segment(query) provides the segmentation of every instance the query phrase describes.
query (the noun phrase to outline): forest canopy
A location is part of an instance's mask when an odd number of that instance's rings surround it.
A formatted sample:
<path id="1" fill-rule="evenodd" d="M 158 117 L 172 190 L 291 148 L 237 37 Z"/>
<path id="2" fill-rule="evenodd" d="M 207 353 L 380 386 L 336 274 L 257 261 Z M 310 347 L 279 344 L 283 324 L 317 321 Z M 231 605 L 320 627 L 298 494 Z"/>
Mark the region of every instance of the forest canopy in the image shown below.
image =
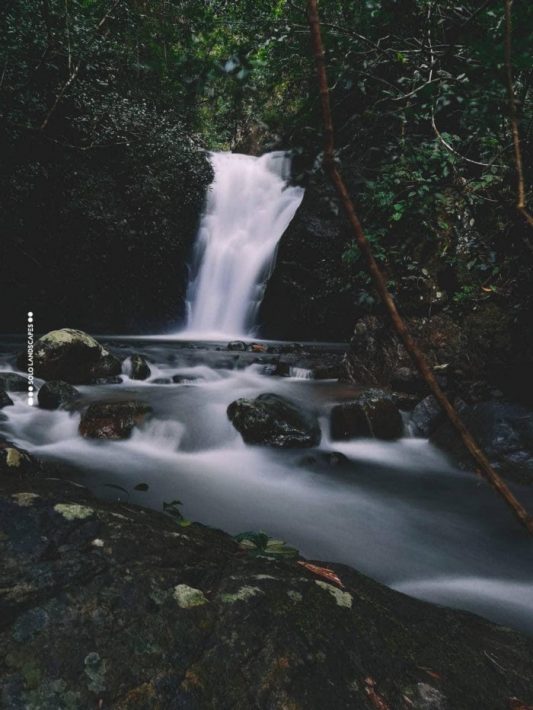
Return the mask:
<path id="1" fill-rule="evenodd" d="M 120 298 L 108 282 L 117 259 L 126 258 L 131 278 L 115 288 L 132 292 L 142 277 L 137 266 L 148 259 L 161 274 L 161 287 L 150 303 L 134 302 L 139 322 L 159 299 L 167 302 L 161 321 L 166 322 L 177 305 L 167 294 L 175 275 L 154 255 L 153 249 L 184 263 L 211 172 L 203 149 L 229 149 L 255 153 L 279 147 L 295 152 L 295 180 L 318 180 L 321 133 L 317 91 L 304 3 L 293 0 L 186 1 L 168 0 L 7 0 L 1 11 L 0 83 L 3 227 L 13 288 L 19 275 L 12 268 L 30 252 L 36 276 L 44 270 L 53 282 L 64 268 L 78 270 L 69 245 L 77 234 L 77 248 L 100 274 L 109 303 Z M 515 185 L 504 68 L 504 4 L 498 0 L 458 2 L 426 0 L 322 0 L 320 5 L 339 154 L 378 259 L 387 267 L 393 289 L 409 300 L 411 280 L 428 271 L 435 306 L 460 305 L 499 296 L 521 304 L 531 272 L 531 231 L 514 211 Z M 514 0 L 512 57 L 526 178 L 531 183 L 532 141 L 531 55 L 533 7 L 527 0 Z M 330 288 L 349 293 L 355 308 L 373 307 L 374 298 L 351 242 L 342 245 L 342 265 Z M 102 326 L 129 327 L 126 306 L 101 317 Z M 67 256 L 52 269 L 46 255 L 50 248 Z M 319 190 L 325 209 L 337 210 L 326 187 Z M 52 300 L 70 313 L 60 285 Z M 141 200 L 146 209 L 141 215 L 136 207 Z M 160 237 L 146 247 L 155 231 Z M 59 208 L 51 217 L 50 204 Z"/>

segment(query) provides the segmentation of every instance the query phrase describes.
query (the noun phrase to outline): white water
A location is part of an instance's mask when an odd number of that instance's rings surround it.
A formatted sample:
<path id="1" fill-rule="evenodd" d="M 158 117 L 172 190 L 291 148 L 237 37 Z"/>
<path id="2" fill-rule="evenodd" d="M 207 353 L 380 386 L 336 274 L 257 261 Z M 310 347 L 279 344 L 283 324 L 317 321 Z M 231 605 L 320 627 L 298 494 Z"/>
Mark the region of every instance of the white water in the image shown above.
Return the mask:
<path id="1" fill-rule="evenodd" d="M 144 348 L 136 339 L 134 349 L 149 358 L 152 374 L 148 381 L 130 380 L 126 363 L 122 384 L 80 387 L 84 400 L 140 397 L 154 408 L 154 417 L 125 441 L 89 441 L 78 434 L 80 412 L 50 411 L 28 406 L 24 393 L 11 393 L 16 405 L 2 409 L 0 435 L 39 456 L 74 466 L 73 477 L 104 497 L 117 497 L 161 510 L 164 501 L 182 500 L 184 516 L 234 533 L 259 529 L 284 539 L 310 558 L 342 562 L 412 596 L 482 613 L 489 618 L 533 633 L 533 544 L 487 484 L 470 473 L 453 470 L 441 453 L 424 440 L 407 438 L 392 443 L 375 440 L 330 441 L 327 423 L 331 404 L 353 396 L 346 384 L 304 378 L 306 369 L 288 378 L 265 376 L 253 365 L 236 370 L 223 363 L 228 353 L 153 342 Z M 279 393 L 318 413 L 323 428 L 322 442 L 315 450 L 277 450 L 245 444 L 226 416 L 227 405 L 239 397 L 254 397 L 263 392 Z M 533 507 L 533 489 L 524 487 L 517 493 L 528 509 Z M 190 376 L 190 383 L 159 385 L 153 379 Z M 345 455 L 344 463 L 334 467 L 323 458 L 333 451 Z M 149 491 L 139 492 L 133 486 L 147 482 Z M 10 361 L 3 363 L 0 355 L 0 369 L 9 369 Z"/>
<path id="2" fill-rule="evenodd" d="M 211 158 L 215 176 L 208 194 L 205 211 L 199 229 L 187 297 L 189 313 L 185 332 L 192 337 L 230 337 L 251 335 L 267 281 L 274 264 L 277 244 L 294 215 L 303 197 L 303 188 L 287 186 L 290 170 L 290 159 L 285 152 L 272 152 L 259 157 L 228 153 L 212 153 Z"/>

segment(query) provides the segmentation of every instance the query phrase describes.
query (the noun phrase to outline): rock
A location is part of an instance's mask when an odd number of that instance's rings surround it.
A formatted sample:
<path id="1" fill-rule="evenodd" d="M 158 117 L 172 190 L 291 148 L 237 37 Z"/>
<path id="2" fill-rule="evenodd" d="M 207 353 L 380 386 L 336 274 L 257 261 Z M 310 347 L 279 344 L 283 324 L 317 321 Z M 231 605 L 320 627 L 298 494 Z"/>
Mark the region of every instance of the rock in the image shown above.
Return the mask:
<path id="1" fill-rule="evenodd" d="M 37 475 L 42 472 L 42 467 L 41 463 L 25 450 L 18 447 L 6 440 L 0 439 L 0 480 L 5 479 L 10 481 Z"/>
<path id="2" fill-rule="evenodd" d="M 4 407 L 9 406 L 14 404 L 13 401 L 5 391 L 6 390 L 0 389 L 0 409 Z"/>
<path id="3" fill-rule="evenodd" d="M 44 409 L 54 410 L 72 403 L 81 397 L 78 390 L 70 384 L 60 380 L 46 382 L 39 390 L 38 395 L 39 406 Z"/>
<path id="4" fill-rule="evenodd" d="M 257 343 L 251 343 L 248 347 L 248 351 L 255 353 L 264 353 L 268 352 L 268 348 L 265 344 Z"/>
<path id="5" fill-rule="evenodd" d="M 246 351 L 246 344 L 242 341 L 233 341 L 228 343 L 227 348 L 230 351 L 237 351 L 242 352 Z"/>
<path id="6" fill-rule="evenodd" d="M 151 381 L 151 384 L 155 384 L 162 385 L 172 384 L 172 380 L 171 378 L 159 377 L 161 378 L 156 378 Z"/>
<path id="7" fill-rule="evenodd" d="M 2 705 L 6 708 L 121 708 L 125 710 L 157 708 L 196 708 L 341 710 L 357 708 L 487 710 L 521 707 L 533 704 L 533 639 L 469 614 L 426 603 L 394 591 L 343 565 L 315 561 L 315 569 L 300 557 L 258 555 L 256 548 L 241 545 L 224 532 L 196 524 L 181 529 L 171 517 L 135 506 L 97 500 L 84 491 L 60 481 L 21 480 L 0 476 L 0 528 L 2 532 L 2 583 L 0 587 L 1 624 L 0 629 Z"/>
<path id="8" fill-rule="evenodd" d="M 519 483 L 533 484 L 533 409 L 517 404 L 513 404 L 496 401 L 490 401 L 464 407 L 461 411 L 462 419 L 488 457 L 492 465 L 504 476 Z M 464 469 L 472 469 L 473 465 L 469 455 L 449 422 L 443 422 L 429 439 L 449 455 L 454 463 Z"/>
<path id="9" fill-rule="evenodd" d="M 151 372 L 150 368 L 145 358 L 139 354 L 133 354 L 131 357 L 131 364 L 130 375 L 131 379 L 138 380 L 146 380 L 150 376 Z"/>
<path id="10" fill-rule="evenodd" d="M 335 405 L 331 412 L 330 429 L 332 440 L 345 440 L 357 437 L 374 437 L 380 439 L 393 439 L 401 437 L 403 430 L 403 424 L 401 415 L 390 394 L 384 390 L 376 389 L 368 389 L 360 395 L 353 401 Z"/>
<path id="11" fill-rule="evenodd" d="M 201 379 L 199 376 L 189 375 L 183 375 L 177 374 L 172 376 L 172 382 L 180 384 L 189 384 L 197 381 Z"/>
<path id="12" fill-rule="evenodd" d="M 414 395 L 422 395 L 426 393 L 427 389 L 427 385 L 419 374 L 419 373 L 414 370 L 407 367 L 402 367 L 395 370 L 392 375 L 390 384 L 391 388 L 397 392 Z"/>
<path id="13" fill-rule="evenodd" d="M 326 452 L 322 451 L 317 451 L 304 456 L 298 461 L 299 465 L 306 467 L 313 467 L 323 465 L 325 465 L 336 468 L 347 468 L 350 464 L 350 460 L 343 454 L 339 452 L 333 451 Z"/>
<path id="14" fill-rule="evenodd" d="M 89 384 L 94 385 L 113 385 L 122 383 L 122 378 L 119 376 L 113 376 L 109 377 L 102 377 L 92 378 L 89 382 Z"/>
<path id="15" fill-rule="evenodd" d="M 17 373 L 9 372 L 0 372 L 0 389 L 9 392 L 27 392 L 28 388 L 28 378 Z"/>
<path id="16" fill-rule="evenodd" d="M 227 411 L 229 419 L 242 436 L 246 443 L 267 445 L 278 448 L 298 448 L 316 446 L 320 442 L 321 434 L 318 420 L 315 415 L 301 409 L 291 401 L 275 394 L 265 393 L 253 400 L 247 399 L 239 399 L 230 404 Z"/>
<path id="17" fill-rule="evenodd" d="M 409 422 L 411 432 L 414 436 L 426 438 L 430 436 L 440 423 L 444 420 L 445 416 L 439 404 L 433 395 L 429 395 L 419 402 L 412 411 Z"/>
<path id="18" fill-rule="evenodd" d="M 152 410 L 151 406 L 136 400 L 128 401 L 95 402 L 90 405 L 82 415 L 79 427 L 80 434 L 86 438 L 107 439 L 126 439 L 131 435 L 133 428 L 143 423 Z"/>
<path id="19" fill-rule="evenodd" d="M 34 375 L 47 380 L 62 380 L 72 384 L 86 384 L 97 378 L 114 376 L 121 373 L 121 361 L 105 349 L 93 338 L 82 331 L 65 328 L 59 330 L 51 331 L 37 340 L 34 346 Z M 27 356 L 25 352 L 17 358 L 17 364 L 21 369 L 25 369 Z"/>

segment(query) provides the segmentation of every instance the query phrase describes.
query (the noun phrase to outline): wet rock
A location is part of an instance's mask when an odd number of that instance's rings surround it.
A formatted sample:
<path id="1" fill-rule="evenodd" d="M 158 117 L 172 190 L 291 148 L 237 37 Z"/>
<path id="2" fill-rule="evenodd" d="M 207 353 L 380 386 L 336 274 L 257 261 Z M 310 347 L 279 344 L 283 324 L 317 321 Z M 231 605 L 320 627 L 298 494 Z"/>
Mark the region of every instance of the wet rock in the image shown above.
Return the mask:
<path id="1" fill-rule="evenodd" d="M 362 708 L 431 708 L 496 710 L 511 707 L 509 698 L 518 698 L 522 708 L 533 703 L 533 640 L 474 615 L 424 603 L 384 587 L 344 565 L 308 561 L 290 555 L 264 556 L 254 546 L 242 545 L 222 531 L 195 524 L 181 529 L 171 517 L 135 506 L 101 501 L 67 483 L 0 477 L 0 518 L 2 565 L 0 642 L 2 705 L 7 708 L 196 708 L 340 710 Z"/>
<path id="2" fill-rule="evenodd" d="M 113 385 L 122 383 L 122 378 L 119 376 L 112 376 L 108 377 L 100 377 L 92 378 L 89 382 L 89 384 L 94 385 Z"/>
<path id="3" fill-rule="evenodd" d="M 79 427 L 80 434 L 86 438 L 107 439 L 125 439 L 130 436 L 134 427 L 141 425 L 152 411 L 151 406 L 136 400 L 129 401 L 95 402 L 90 405 L 82 415 Z"/>
<path id="4" fill-rule="evenodd" d="M 189 375 L 183 375 L 177 374 L 172 376 L 172 382 L 182 384 L 187 384 L 191 383 L 196 382 L 201 379 L 199 376 Z"/>
<path id="5" fill-rule="evenodd" d="M 28 389 L 28 378 L 17 373 L 9 372 L 0 372 L 0 389 L 9 392 L 26 392 Z"/>
<path id="6" fill-rule="evenodd" d="M 418 372 L 407 367 L 401 367 L 394 371 L 392 375 L 390 384 L 391 388 L 397 392 L 413 395 L 423 395 L 427 390 L 426 384 Z"/>
<path id="7" fill-rule="evenodd" d="M 319 442 L 321 437 L 320 428 L 316 416 L 302 409 L 291 401 L 275 394 L 265 393 L 253 400 L 249 399 L 239 399 L 230 404 L 227 411 L 228 416 L 234 426 L 241 434 L 246 443 L 267 445 L 278 448 L 296 448 L 316 446 Z"/>
<path id="8" fill-rule="evenodd" d="M 248 351 L 255 353 L 265 353 L 269 351 L 267 345 L 259 343 L 251 343 L 248 347 Z"/>
<path id="9" fill-rule="evenodd" d="M 227 348 L 228 350 L 233 351 L 243 352 L 246 351 L 246 343 L 242 341 L 233 341 L 228 343 Z"/>
<path id="10" fill-rule="evenodd" d="M 330 429 L 332 440 L 345 440 L 357 437 L 373 437 L 384 440 L 399 438 L 403 431 L 403 422 L 399 411 L 388 392 L 378 389 L 368 389 L 352 401 L 339 404 L 334 406 L 331 412 Z"/>
<path id="11" fill-rule="evenodd" d="M 46 382 L 39 390 L 38 395 L 38 403 L 41 408 L 53 410 L 63 407 L 72 403 L 80 398 L 80 394 L 78 390 L 70 384 L 60 380 Z"/>
<path id="12" fill-rule="evenodd" d="M 334 451 L 326 452 L 319 451 L 303 456 L 299 461 L 300 466 L 311 467 L 325 465 L 335 468 L 344 468 L 350 465 L 350 460 L 342 453 Z"/>
<path id="13" fill-rule="evenodd" d="M 145 358 L 139 354 L 134 354 L 131 356 L 130 375 L 131 379 L 138 380 L 145 380 L 149 378 L 151 371 L 149 366 Z"/>
<path id="14" fill-rule="evenodd" d="M 34 348 L 34 374 L 38 377 L 48 380 L 62 380 L 72 384 L 86 384 L 97 378 L 115 376 L 121 373 L 121 361 L 100 345 L 94 338 L 80 330 L 65 328 L 59 330 L 51 331 L 36 341 Z M 27 356 L 25 352 L 17 358 L 17 363 L 20 369 L 25 369 Z"/>
<path id="15" fill-rule="evenodd" d="M 14 481 L 37 475 L 42 471 L 42 464 L 28 452 L 16 446 L 11 442 L 0 438 L 0 480 Z"/>
<path id="16" fill-rule="evenodd" d="M 533 409 L 525 406 L 497 401 L 490 401 L 464 407 L 460 413 L 462 419 L 488 457 L 493 466 L 504 476 L 519 483 L 533 484 Z M 449 422 L 445 422 L 434 431 L 430 440 L 449 455 L 454 463 L 464 469 L 472 469 L 473 465 L 469 455 Z"/>
<path id="17" fill-rule="evenodd" d="M 151 384 L 155 384 L 162 385 L 172 384 L 172 379 L 170 378 L 160 377 L 158 378 L 154 378 L 151 382 Z"/>
<path id="18" fill-rule="evenodd" d="M 0 409 L 4 407 L 9 406 L 14 404 L 13 401 L 5 391 L 6 390 L 0 389 Z"/>
<path id="19" fill-rule="evenodd" d="M 442 422 L 445 416 L 439 404 L 432 394 L 422 400 L 414 407 L 409 420 L 409 424 L 411 432 L 414 436 L 428 438 Z"/>

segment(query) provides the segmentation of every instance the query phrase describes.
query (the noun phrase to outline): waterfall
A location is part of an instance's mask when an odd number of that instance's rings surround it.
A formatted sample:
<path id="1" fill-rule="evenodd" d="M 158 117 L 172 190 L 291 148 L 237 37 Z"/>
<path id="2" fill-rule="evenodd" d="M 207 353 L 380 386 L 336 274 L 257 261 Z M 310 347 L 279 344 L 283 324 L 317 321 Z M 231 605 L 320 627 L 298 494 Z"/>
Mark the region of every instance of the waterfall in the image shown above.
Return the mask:
<path id="1" fill-rule="evenodd" d="M 294 215 L 303 197 L 303 188 L 286 185 L 290 175 L 290 159 L 286 153 L 277 151 L 258 157 L 224 152 L 212 153 L 210 157 L 214 172 L 214 180 L 209 191 L 196 242 L 187 295 L 188 309 L 186 332 L 199 337 L 232 336 L 252 335 L 267 281 L 274 265 L 277 244 Z"/>

